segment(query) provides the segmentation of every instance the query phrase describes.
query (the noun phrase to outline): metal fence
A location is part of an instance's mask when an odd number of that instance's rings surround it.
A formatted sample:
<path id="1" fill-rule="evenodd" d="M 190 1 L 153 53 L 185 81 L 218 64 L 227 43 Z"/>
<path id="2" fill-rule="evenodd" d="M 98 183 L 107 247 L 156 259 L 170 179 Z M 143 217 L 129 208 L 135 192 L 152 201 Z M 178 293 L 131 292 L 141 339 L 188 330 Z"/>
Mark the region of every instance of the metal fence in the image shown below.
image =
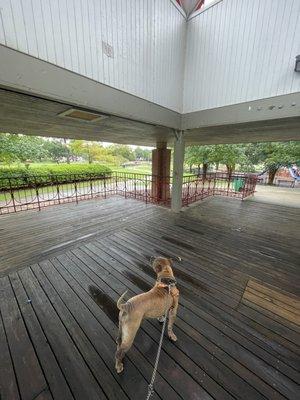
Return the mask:
<path id="1" fill-rule="evenodd" d="M 256 175 L 244 174 L 233 174 L 229 175 L 225 173 L 220 173 L 211 173 L 185 176 L 183 179 L 182 198 L 183 207 L 192 203 L 210 196 L 221 195 L 221 196 L 232 197 L 243 199 L 254 194 L 257 180 Z"/>
<path id="2" fill-rule="evenodd" d="M 48 206 L 96 198 L 106 198 L 113 195 L 118 195 L 127 198 L 133 198 L 148 203 L 154 203 L 169 207 L 171 203 L 172 177 L 163 178 L 151 175 L 121 172 L 114 172 L 106 175 L 84 174 L 51 175 L 51 177 L 42 175 L 27 179 L 18 175 L 5 178 L 0 178 L 0 214 L 36 209 L 40 210 Z M 244 198 L 254 193 L 257 177 L 247 175 L 233 175 L 229 177 L 227 174 L 213 173 L 204 174 L 184 176 L 182 194 L 182 204 L 185 206 L 209 196 L 222 195 L 233 197 Z"/>

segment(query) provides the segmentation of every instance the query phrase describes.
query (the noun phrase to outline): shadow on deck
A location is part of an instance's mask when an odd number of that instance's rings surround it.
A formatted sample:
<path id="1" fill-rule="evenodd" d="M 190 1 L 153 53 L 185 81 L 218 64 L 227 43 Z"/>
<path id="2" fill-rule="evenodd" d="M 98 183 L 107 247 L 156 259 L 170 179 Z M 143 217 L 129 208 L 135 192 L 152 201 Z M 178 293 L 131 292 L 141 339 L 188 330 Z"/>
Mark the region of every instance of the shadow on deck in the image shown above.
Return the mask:
<path id="1" fill-rule="evenodd" d="M 157 255 L 182 257 L 182 262 L 175 263 L 174 269 L 181 295 L 179 312 L 175 326 L 178 342 L 172 343 L 166 338 L 164 342 L 153 399 L 299 399 L 299 299 L 298 244 L 299 209 L 251 202 L 240 202 L 230 199 L 212 198 L 176 216 L 167 209 L 119 198 L 49 208 L 39 213 L 34 211 L 1 217 L 1 247 L 0 310 L 0 394 L 1 400 L 24 399 L 145 399 L 155 359 L 161 326 L 157 321 L 144 321 L 125 363 L 125 372 L 119 377 L 114 370 L 114 360 L 117 313 L 115 305 L 117 298 L 128 288 L 128 296 L 148 290 L 153 284 L 155 277 L 149 263 L 149 257 Z"/>

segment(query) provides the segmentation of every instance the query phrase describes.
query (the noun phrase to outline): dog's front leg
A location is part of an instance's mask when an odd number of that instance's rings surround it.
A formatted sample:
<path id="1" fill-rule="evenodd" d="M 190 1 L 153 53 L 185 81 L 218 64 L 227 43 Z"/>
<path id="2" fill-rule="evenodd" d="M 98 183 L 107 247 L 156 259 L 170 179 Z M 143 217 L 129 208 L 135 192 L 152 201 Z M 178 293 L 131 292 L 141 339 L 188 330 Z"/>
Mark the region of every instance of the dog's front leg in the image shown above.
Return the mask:
<path id="1" fill-rule="evenodd" d="M 173 331 L 173 326 L 176 318 L 178 306 L 178 298 L 177 296 L 174 300 L 173 306 L 172 307 L 169 311 L 168 330 L 168 337 L 173 341 L 177 341 L 177 338 Z"/>

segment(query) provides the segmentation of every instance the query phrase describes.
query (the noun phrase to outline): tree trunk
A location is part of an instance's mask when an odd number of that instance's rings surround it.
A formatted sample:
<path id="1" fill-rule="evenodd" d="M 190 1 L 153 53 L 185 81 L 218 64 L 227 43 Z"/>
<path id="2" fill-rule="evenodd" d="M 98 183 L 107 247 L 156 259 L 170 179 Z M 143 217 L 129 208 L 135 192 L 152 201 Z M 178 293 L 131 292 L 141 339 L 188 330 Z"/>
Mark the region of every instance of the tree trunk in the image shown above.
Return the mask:
<path id="1" fill-rule="evenodd" d="M 229 180 L 231 178 L 233 170 L 234 170 L 234 167 L 231 165 L 227 165 L 226 163 L 226 166 Z"/>
<path id="2" fill-rule="evenodd" d="M 203 180 L 206 180 L 206 178 L 208 167 L 208 163 L 203 163 Z"/>
<path id="3" fill-rule="evenodd" d="M 189 166 L 190 173 L 192 173 L 192 165 Z"/>
<path id="4" fill-rule="evenodd" d="M 64 144 L 67 149 L 68 150 L 66 160 L 67 158 L 67 164 L 70 164 L 70 156 L 69 149 L 67 145 L 67 141 L 64 137 L 63 141 L 64 139 Z"/>
<path id="5" fill-rule="evenodd" d="M 198 164 L 198 177 L 200 174 L 200 164 Z"/>
<path id="6" fill-rule="evenodd" d="M 278 168 L 274 169 L 269 169 L 268 176 L 268 185 L 273 185 L 274 179 L 276 174 L 278 170 Z"/>

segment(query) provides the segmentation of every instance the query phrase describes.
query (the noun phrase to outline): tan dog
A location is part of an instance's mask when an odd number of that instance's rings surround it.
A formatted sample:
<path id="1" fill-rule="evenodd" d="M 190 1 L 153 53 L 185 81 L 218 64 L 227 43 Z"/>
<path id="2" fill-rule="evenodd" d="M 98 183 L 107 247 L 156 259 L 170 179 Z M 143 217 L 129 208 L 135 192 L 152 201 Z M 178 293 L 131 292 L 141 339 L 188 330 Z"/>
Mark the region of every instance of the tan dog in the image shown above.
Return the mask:
<path id="1" fill-rule="evenodd" d="M 157 280 L 153 288 L 147 292 L 133 297 L 125 303 L 121 303 L 126 293 L 124 293 L 117 302 L 117 306 L 120 311 L 119 316 L 119 331 L 117 339 L 116 363 L 115 366 L 117 372 L 120 373 L 124 370 L 122 361 L 126 353 L 131 347 L 137 332 L 143 319 L 148 318 L 158 318 L 160 322 L 164 320 L 164 314 L 167 308 L 169 317 L 168 326 L 168 337 L 175 342 L 177 338 L 173 331 L 173 326 L 176 316 L 178 306 L 179 292 L 175 286 L 176 282 L 172 269 L 172 260 L 165 258 L 159 257 L 154 259 L 152 266 L 157 275 Z M 168 288 L 169 283 L 171 286 L 170 294 Z"/>

